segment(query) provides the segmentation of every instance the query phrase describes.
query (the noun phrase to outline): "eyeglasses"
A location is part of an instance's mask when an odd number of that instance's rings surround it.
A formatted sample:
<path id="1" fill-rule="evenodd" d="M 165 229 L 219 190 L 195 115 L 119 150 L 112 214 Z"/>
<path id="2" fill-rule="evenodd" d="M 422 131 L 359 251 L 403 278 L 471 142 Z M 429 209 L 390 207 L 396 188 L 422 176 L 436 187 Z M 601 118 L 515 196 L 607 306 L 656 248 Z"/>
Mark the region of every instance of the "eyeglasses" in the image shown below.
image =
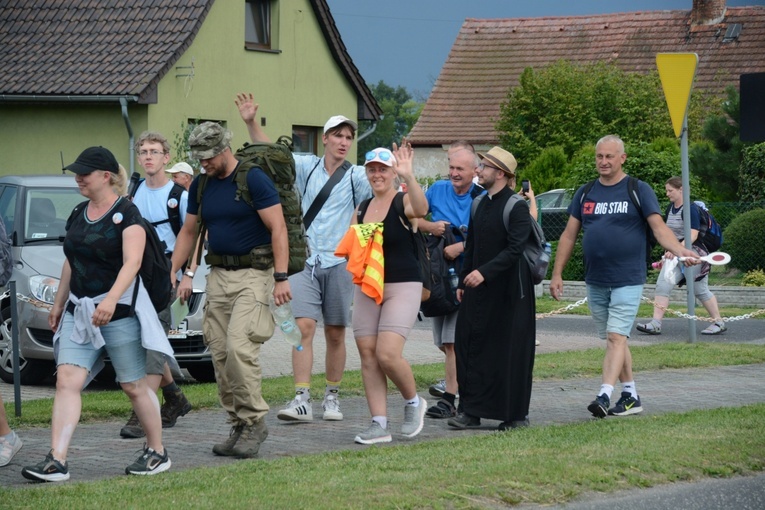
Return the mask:
<path id="1" fill-rule="evenodd" d="M 388 161 L 393 157 L 391 152 L 386 149 L 378 149 L 376 150 L 372 150 L 366 153 L 365 158 L 366 162 L 370 162 L 376 158 L 384 162 Z"/>
<path id="2" fill-rule="evenodd" d="M 483 170 L 483 169 L 487 168 L 495 170 L 500 170 L 501 172 L 501 169 L 492 165 L 487 164 L 485 163 L 481 163 L 479 166 L 479 170 Z"/>
<path id="3" fill-rule="evenodd" d="M 140 157 L 145 157 L 149 155 L 156 157 L 162 155 L 166 154 L 165 153 L 164 151 L 154 150 L 146 151 L 148 150 L 143 150 L 138 153 Z"/>

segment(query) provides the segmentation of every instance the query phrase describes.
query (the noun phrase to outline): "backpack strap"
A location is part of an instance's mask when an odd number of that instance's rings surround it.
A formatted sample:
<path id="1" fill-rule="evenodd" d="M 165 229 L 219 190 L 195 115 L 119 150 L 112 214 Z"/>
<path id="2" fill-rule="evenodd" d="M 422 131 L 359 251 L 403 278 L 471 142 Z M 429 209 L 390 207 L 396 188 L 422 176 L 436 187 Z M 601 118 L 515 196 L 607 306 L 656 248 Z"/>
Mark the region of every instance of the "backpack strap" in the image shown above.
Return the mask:
<path id="1" fill-rule="evenodd" d="M 361 202 L 358 207 L 357 214 L 357 223 L 359 224 L 363 223 L 363 219 L 370 203 L 372 199 L 368 198 Z"/>
<path id="2" fill-rule="evenodd" d="M 314 200 L 303 218 L 306 233 L 310 226 L 329 196 L 334 187 L 341 181 L 347 171 L 351 166 L 351 162 L 344 161 L 342 165 L 336 169 L 332 175 L 322 188 Z M 306 190 L 307 188 L 307 181 L 306 183 Z"/>

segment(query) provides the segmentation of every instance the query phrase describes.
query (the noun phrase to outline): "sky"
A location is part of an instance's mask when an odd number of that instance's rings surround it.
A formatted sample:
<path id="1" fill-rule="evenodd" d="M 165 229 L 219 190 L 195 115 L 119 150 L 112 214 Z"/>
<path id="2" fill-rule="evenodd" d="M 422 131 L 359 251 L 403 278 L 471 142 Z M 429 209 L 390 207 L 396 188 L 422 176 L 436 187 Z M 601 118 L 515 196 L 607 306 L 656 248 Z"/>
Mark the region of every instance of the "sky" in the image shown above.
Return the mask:
<path id="1" fill-rule="evenodd" d="M 465 18 L 511 18 L 584 15 L 657 10 L 690 10 L 694 0 L 434 0 L 327 0 L 338 29 L 351 57 L 367 83 L 376 84 L 381 80 L 393 87 L 403 86 L 417 100 L 425 101 L 437 78 Z M 727 0 L 727 6 L 765 5 L 765 0 Z"/>

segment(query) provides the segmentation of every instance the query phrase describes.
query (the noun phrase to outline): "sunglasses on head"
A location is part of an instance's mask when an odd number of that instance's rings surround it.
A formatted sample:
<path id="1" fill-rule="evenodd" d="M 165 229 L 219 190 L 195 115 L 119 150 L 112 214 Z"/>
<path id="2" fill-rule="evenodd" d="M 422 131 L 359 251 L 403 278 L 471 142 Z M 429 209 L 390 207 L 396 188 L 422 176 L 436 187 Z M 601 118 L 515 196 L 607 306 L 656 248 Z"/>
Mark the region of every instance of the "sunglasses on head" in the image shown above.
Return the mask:
<path id="1" fill-rule="evenodd" d="M 366 162 L 369 162 L 377 158 L 382 161 L 385 162 L 389 161 L 392 157 L 392 153 L 387 150 L 379 149 L 377 150 L 372 150 L 366 153 L 365 158 Z"/>

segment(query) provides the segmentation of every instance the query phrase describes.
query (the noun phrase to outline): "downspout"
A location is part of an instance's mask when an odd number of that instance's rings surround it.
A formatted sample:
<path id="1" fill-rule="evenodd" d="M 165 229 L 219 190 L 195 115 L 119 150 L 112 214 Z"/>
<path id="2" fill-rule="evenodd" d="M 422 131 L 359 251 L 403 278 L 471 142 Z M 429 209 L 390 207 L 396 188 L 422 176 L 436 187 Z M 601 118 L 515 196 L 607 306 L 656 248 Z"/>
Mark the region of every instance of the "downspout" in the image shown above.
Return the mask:
<path id="1" fill-rule="evenodd" d="M 121 106 L 122 116 L 125 123 L 129 138 L 129 170 L 128 174 L 129 176 L 133 174 L 135 170 L 134 139 L 134 135 L 130 121 L 128 113 L 127 102 L 126 98 L 122 97 L 119 100 Z"/>
<path id="2" fill-rule="evenodd" d="M 377 126 L 377 122 L 374 122 L 370 128 L 358 137 L 357 142 L 359 142 L 370 135 L 375 131 Z M 379 118 L 382 119 L 383 117 Z"/>

